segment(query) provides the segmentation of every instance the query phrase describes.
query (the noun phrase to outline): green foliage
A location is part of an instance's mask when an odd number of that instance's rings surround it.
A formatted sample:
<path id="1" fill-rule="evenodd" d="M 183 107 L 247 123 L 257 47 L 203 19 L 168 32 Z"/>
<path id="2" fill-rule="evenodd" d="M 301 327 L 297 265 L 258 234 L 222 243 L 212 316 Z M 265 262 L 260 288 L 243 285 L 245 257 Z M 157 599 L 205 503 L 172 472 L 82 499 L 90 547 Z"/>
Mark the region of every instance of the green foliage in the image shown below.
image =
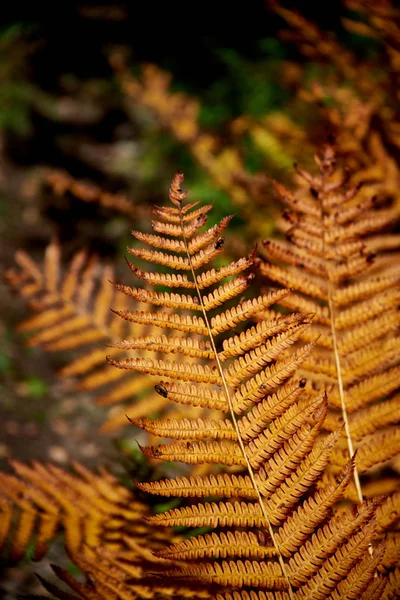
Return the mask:
<path id="1" fill-rule="evenodd" d="M 32 87 L 25 82 L 8 82 L 0 87 L 0 128 L 20 135 L 26 135 L 31 133 L 30 107 L 32 96 Z"/>
<path id="2" fill-rule="evenodd" d="M 0 354 L 0 371 L 3 375 L 8 373 L 11 371 L 12 367 L 12 361 L 9 355 L 5 352 L 1 351 Z"/>
<path id="3" fill-rule="evenodd" d="M 48 385 L 45 380 L 39 377 L 35 376 L 31 376 L 26 379 L 25 382 L 27 390 L 27 395 L 32 398 L 41 398 L 45 396 L 48 392 Z"/>
<path id="4" fill-rule="evenodd" d="M 223 48 L 216 51 L 216 56 L 226 70 L 226 76 L 222 79 L 214 82 L 203 96 L 199 117 L 200 126 L 214 128 L 220 127 L 229 119 L 239 115 L 262 116 L 281 106 L 287 97 L 287 93 L 279 82 L 279 65 L 284 53 L 282 44 L 276 40 L 267 38 L 258 42 L 262 52 L 268 55 L 266 59 L 262 59 L 252 62 L 240 55 L 238 51 L 232 48 Z"/>

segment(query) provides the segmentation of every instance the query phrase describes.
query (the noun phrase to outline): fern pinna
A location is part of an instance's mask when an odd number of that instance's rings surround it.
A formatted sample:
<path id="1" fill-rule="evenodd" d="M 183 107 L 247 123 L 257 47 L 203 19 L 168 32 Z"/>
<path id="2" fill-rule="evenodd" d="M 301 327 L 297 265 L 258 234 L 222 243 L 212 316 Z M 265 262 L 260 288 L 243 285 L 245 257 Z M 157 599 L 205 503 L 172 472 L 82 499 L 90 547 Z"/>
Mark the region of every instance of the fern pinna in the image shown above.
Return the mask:
<path id="1" fill-rule="evenodd" d="M 178 403 L 203 407 L 205 414 L 195 419 L 132 419 L 134 424 L 155 434 L 176 440 L 171 443 L 142 449 L 147 455 L 158 459 L 193 464 L 209 463 L 209 473 L 138 484 L 139 489 L 155 494 L 193 498 L 192 504 L 149 518 L 151 522 L 167 526 L 208 527 L 211 533 L 190 538 L 156 553 L 160 557 L 178 561 L 175 567 L 166 572 L 171 578 L 194 582 L 198 589 L 211 586 L 217 599 L 281 599 L 364 598 L 368 600 L 391 597 L 386 578 L 375 573 L 386 549 L 382 544 L 371 549 L 376 530 L 376 505 L 372 502 L 361 503 L 356 513 L 348 509 L 332 515 L 332 509 L 353 477 L 354 462 L 350 459 L 335 480 L 317 491 L 316 485 L 340 436 L 340 430 L 323 437 L 319 436 L 327 411 L 326 393 L 313 393 L 296 373 L 300 365 L 311 354 L 313 343 L 288 351 L 299 338 L 306 324 L 300 314 L 285 316 L 276 314 L 269 306 L 289 295 L 288 290 L 274 290 L 253 299 L 236 300 L 248 287 L 253 277 L 248 271 L 255 259 L 253 254 L 218 269 L 205 269 L 210 260 L 222 251 L 223 241 L 220 235 L 229 222 L 229 217 L 202 233 L 198 233 L 211 206 L 197 208 L 192 204 L 184 204 L 186 194 L 180 188 L 184 176 L 178 172 L 169 191 L 173 207 L 155 208 L 154 235 L 134 233 L 136 238 L 157 249 L 140 248 L 129 250 L 133 255 L 182 273 L 155 273 L 139 270 L 131 263 L 131 270 L 141 279 L 151 284 L 184 289 L 185 293 L 152 291 L 119 285 L 120 291 L 140 301 L 174 309 L 174 315 L 146 313 L 148 322 L 184 335 L 163 335 L 124 341 L 124 348 L 142 348 L 183 356 L 182 360 L 162 360 L 147 358 L 107 359 L 116 368 L 131 369 L 161 377 L 156 386 L 158 393 Z M 140 313 L 126 310 L 118 312 L 123 319 L 135 320 Z M 264 318 L 255 326 L 247 321 L 262 312 Z M 204 364 L 191 364 L 190 357 L 203 357 Z M 219 309 L 234 298 L 231 308 Z M 225 413 L 222 419 L 214 410 Z"/>
<path id="2" fill-rule="evenodd" d="M 368 183 L 363 188 L 345 185 L 350 174 L 336 166 L 335 149 L 327 144 L 316 160 L 320 171 L 316 176 L 297 167 L 300 182 L 295 194 L 276 182 L 275 187 L 286 207 L 284 217 L 289 224 L 287 240 L 265 241 L 263 250 L 269 262 L 261 262 L 261 272 L 271 280 L 292 288 L 293 294 L 280 300 L 281 305 L 313 314 L 313 324 L 301 335 L 305 341 L 316 340 L 316 351 L 303 364 L 304 374 L 314 382 L 315 388 L 329 388 L 330 413 L 324 425 L 332 430 L 345 423 L 343 434 L 347 439 L 348 452 L 343 444 L 332 456 L 333 470 L 341 468 L 357 448 L 355 481 L 356 489 L 350 485 L 348 496 L 357 502 L 376 493 L 384 493 L 393 489 L 393 480 L 382 480 L 380 489 L 376 482 L 360 481 L 360 475 L 400 453 L 400 429 L 393 426 L 400 421 L 400 398 L 398 391 L 400 377 L 399 294 L 398 284 L 400 280 L 399 257 L 391 252 L 399 243 L 399 237 L 378 232 L 394 221 L 397 215 L 393 210 L 376 207 L 376 199 L 368 191 Z"/>

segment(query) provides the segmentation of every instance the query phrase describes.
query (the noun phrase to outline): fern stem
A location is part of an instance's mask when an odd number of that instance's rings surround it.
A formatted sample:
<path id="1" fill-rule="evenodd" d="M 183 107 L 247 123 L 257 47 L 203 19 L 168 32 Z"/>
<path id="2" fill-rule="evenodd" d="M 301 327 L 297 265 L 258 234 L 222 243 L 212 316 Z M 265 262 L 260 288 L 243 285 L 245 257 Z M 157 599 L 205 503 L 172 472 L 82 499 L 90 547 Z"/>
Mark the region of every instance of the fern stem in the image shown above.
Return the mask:
<path id="1" fill-rule="evenodd" d="M 213 349 L 218 370 L 222 381 L 223 387 L 230 411 L 233 424 L 241 451 L 245 460 L 248 473 L 258 499 L 262 514 L 267 523 L 268 532 L 278 556 L 278 560 L 284 577 L 288 585 L 288 592 L 290 600 L 295 600 L 294 592 L 287 572 L 285 563 L 274 534 L 271 522 L 268 516 L 264 502 L 256 482 L 254 471 L 247 456 L 245 446 L 240 433 L 229 389 L 217 350 L 206 310 L 204 304 L 189 251 L 187 240 L 184 230 L 184 222 L 180 204 L 179 208 L 180 224 L 185 248 L 197 294 L 202 310 L 205 323 L 209 332 L 210 342 Z"/>
<path id="2" fill-rule="evenodd" d="M 337 371 L 339 395 L 341 404 L 341 408 L 344 421 L 345 429 L 350 457 L 353 457 L 355 453 L 352 439 L 347 411 L 341 368 L 340 355 L 338 349 L 336 330 L 334 325 L 335 313 L 332 297 L 332 287 L 329 281 L 328 288 L 328 302 L 330 314 L 331 328 L 335 361 Z M 355 460 L 354 463 L 355 467 L 353 473 L 353 478 L 359 501 L 361 504 L 363 501 L 363 497 L 360 479 Z M 373 548 L 371 544 L 368 547 L 369 556 L 373 556 Z M 378 577 L 376 571 L 374 577 Z"/>
<path id="3" fill-rule="evenodd" d="M 350 457 L 354 457 L 354 448 L 350 428 L 346 404 L 341 365 L 340 356 L 338 349 L 336 330 L 334 325 L 335 317 L 335 312 L 332 297 L 332 287 L 329 281 L 328 288 L 328 301 L 330 317 L 331 329 L 333 344 L 334 356 L 338 381 L 338 387 L 342 413 Z M 359 474 L 356 465 L 353 473 L 353 477 L 359 501 L 361 504 L 363 501 L 363 497 Z"/>
<path id="4" fill-rule="evenodd" d="M 322 173 L 322 183 L 321 190 L 322 194 L 321 203 L 321 223 L 323 235 L 322 238 L 323 253 L 328 280 L 328 303 L 331 331 L 333 343 L 333 350 L 338 382 L 338 388 L 342 413 L 345 429 L 347 442 L 350 458 L 354 457 L 354 448 L 347 411 L 346 401 L 342 373 L 342 369 L 335 325 L 336 313 L 333 300 L 333 294 L 334 290 L 332 282 L 331 275 L 329 268 L 329 262 L 326 258 L 326 242 L 325 237 L 326 229 L 324 219 L 324 200 L 326 192 L 327 181 L 331 172 L 327 171 Z M 363 503 L 363 497 L 359 474 L 356 463 L 353 473 L 353 478 L 359 502 Z"/>

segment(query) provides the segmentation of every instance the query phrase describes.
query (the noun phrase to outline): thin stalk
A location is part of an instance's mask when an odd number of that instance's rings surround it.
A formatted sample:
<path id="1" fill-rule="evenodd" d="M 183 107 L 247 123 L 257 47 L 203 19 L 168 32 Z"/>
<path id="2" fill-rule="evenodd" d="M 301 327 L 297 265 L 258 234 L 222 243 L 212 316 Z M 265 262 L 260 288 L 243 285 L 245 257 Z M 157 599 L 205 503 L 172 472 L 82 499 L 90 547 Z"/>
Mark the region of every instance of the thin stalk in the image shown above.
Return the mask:
<path id="1" fill-rule="evenodd" d="M 336 330 L 334 325 L 335 319 L 335 311 L 332 298 L 332 286 L 329 281 L 328 288 L 328 301 L 330 317 L 332 340 L 333 338 L 333 344 L 334 356 L 337 374 L 339 395 L 341 404 L 341 409 L 343 418 L 350 457 L 354 457 L 354 448 L 350 428 L 346 404 L 341 365 L 340 356 L 338 349 Z M 353 472 L 353 476 L 358 498 L 361 504 L 363 501 L 363 497 L 361 485 L 357 468 L 356 466 Z"/>
<path id="2" fill-rule="evenodd" d="M 333 343 L 333 350 L 338 382 L 338 389 L 348 448 L 350 457 L 354 457 L 354 450 L 347 410 L 343 380 L 342 373 L 341 359 L 338 347 L 337 336 L 335 325 L 336 313 L 333 300 L 334 288 L 331 277 L 329 267 L 329 262 L 326 256 L 326 245 L 325 236 L 326 232 L 324 220 L 324 200 L 327 181 L 329 177 L 329 172 L 322 172 L 321 201 L 321 220 L 323 253 L 326 271 L 328 279 L 328 306 L 329 310 L 331 331 Z M 363 497 L 359 474 L 356 464 L 352 475 L 356 489 L 359 502 L 363 503 Z"/>

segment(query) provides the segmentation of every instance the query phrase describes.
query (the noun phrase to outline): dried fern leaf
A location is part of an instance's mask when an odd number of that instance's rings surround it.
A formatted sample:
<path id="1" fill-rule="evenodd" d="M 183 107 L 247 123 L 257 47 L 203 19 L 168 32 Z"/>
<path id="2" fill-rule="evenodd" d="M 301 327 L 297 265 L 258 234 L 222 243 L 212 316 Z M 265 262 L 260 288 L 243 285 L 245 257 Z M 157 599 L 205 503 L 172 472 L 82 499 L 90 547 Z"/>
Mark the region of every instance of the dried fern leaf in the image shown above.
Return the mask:
<path id="1" fill-rule="evenodd" d="M 205 326 L 203 320 L 195 315 L 195 316 L 164 313 L 160 311 L 149 313 L 151 312 L 136 312 L 124 310 L 122 311 L 114 310 L 115 314 L 128 321 L 135 323 L 146 325 L 152 325 L 156 327 L 173 329 L 174 330 L 190 333 L 195 333 L 204 335 L 208 335 L 208 331 Z"/>
<path id="2" fill-rule="evenodd" d="M 307 384 L 304 378 L 299 381 L 291 382 L 279 387 L 276 393 L 267 396 L 245 413 L 239 423 L 239 428 L 241 436 L 246 442 L 258 436 L 259 433 L 263 431 L 265 424 L 284 414 L 290 406 L 294 405 L 299 398 L 303 393 L 304 388 Z"/>
<path id="3" fill-rule="evenodd" d="M 285 219 L 290 222 L 289 242 L 264 242 L 264 252 L 269 261 L 261 264 L 261 272 L 269 279 L 291 287 L 295 293 L 280 302 L 284 305 L 299 311 L 314 312 L 313 322 L 302 339 L 308 342 L 315 331 L 316 350 L 303 366 L 305 376 L 313 381 L 316 387 L 324 388 L 328 384 L 335 386 L 329 397 L 332 412 L 327 422 L 335 423 L 340 411 L 348 443 L 348 453 L 341 461 L 342 466 L 359 447 L 356 463 L 355 481 L 359 502 L 363 497 L 359 473 L 378 464 L 398 451 L 396 443 L 389 449 L 378 448 L 378 443 L 390 444 L 384 433 L 391 425 L 399 422 L 394 393 L 399 383 L 400 338 L 396 334 L 400 322 L 398 317 L 400 269 L 389 253 L 396 244 L 392 239 L 389 245 L 383 243 L 385 236 L 374 233 L 390 224 L 395 217 L 394 211 L 381 209 L 365 192 L 368 186 L 364 186 L 362 194 L 357 186 L 346 187 L 344 172 L 336 167 L 336 156 L 332 146 L 326 145 L 315 159 L 320 172 L 315 176 L 297 167 L 299 184 L 295 194 L 278 184 L 274 184 L 277 194 L 286 206 Z M 380 431 L 383 437 L 371 442 L 371 453 L 363 443 L 363 438 Z M 380 247 L 389 254 L 376 257 L 375 252 Z"/>
<path id="4" fill-rule="evenodd" d="M 319 530 L 312 544 L 308 542 L 303 546 L 303 550 L 301 556 L 297 555 L 296 558 L 289 561 L 292 573 L 296 580 L 302 583 L 306 583 L 310 577 L 317 571 L 319 566 L 324 562 L 325 558 L 332 554 L 337 546 L 343 543 L 359 529 L 363 528 L 367 523 L 371 522 L 374 512 L 376 508 L 372 502 L 362 507 L 359 513 L 354 515 L 350 512 L 342 516 L 339 515 L 331 518 L 324 527 Z"/>
<path id="5" fill-rule="evenodd" d="M 228 310 L 216 316 L 211 318 L 211 334 L 215 336 L 219 333 L 232 329 L 238 324 L 247 320 L 266 308 L 277 302 L 283 297 L 290 293 L 286 290 L 274 290 L 274 291 L 252 300 L 248 300 L 241 302 L 238 306 Z"/>
<path id="6" fill-rule="evenodd" d="M 179 477 L 175 479 L 168 479 L 155 482 L 137 484 L 138 488 L 143 491 L 164 496 L 193 497 L 226 496 L 224 497 L 242 497 L 252 499 L 257 497 L 256 493 L 249 477 L 239 475 L 219 474 L 217 475 L 190 477 Z"/>
<path id="7" fill-rule="evenodd" d="M 400 492 L 396 492 L 385 499 L 380 505 L 377 510 L 376 516 L 377 522 L 377 529 L 382 532 L 390 529 L 394 527 L 400 518 Z"/>
<path id="8" fill-rule="evenodd" d="M 146 528 L 138 527 L 144 514 L 149 512 L 134 497 L 130 491 L 119 483 L 111 474 L 104 470 L 98 475 L 89 471 L 80 464 L 75 463 L 75 474 L 71 474 L 52 465 L 42 465 L 36 462 L 30 467 L 13 460 L 12 464 L 17 476 L 0 472 L 0 501 L 1 525 L 0 547 L 5 548 L 7 539 L 12 539 L 9 558 L 16 562 L 23 558 L 30 545 L 34 544 L 34 560 L 40 560 L 47 552 L 50 544 L 61 529 L 64 533 L 67 547 L 70 552 L 82 552 L 85 547 L 95 547 L 100 544 L 115 550 L 127 548 L 124 539 L 131 535 L 139 540 L 146 535 Z"/>
<path id="9" fill-rule="evenodd" d="M 142 448 L 152 458 L 196 464 L 225 465 L 225 472 L 203 470 L 198 474 L 138 483 L 139 490 L 167 497 L 190 498 L 192 503 L 150 518 L 151 523 L 196 527 L 210 527 L 217 530 L 165 548 L 156 555 L 178 561 L 174 567 L 163 572 L 163 577 L 215 586 L 229 597 L 282 598 L 293 600 L 301 598 L 328 598 L 338 589 L 376 589 L 374 575 L 382 560 L 382 549 L 372 558 L 368 552 L 375 535 L 375 504 L 361 504 L 357 519 L 349 508 L 332 517 L 332 508 L 342 497 L 352 478 L 355 464 L 353 459 L 321 490 L 316 490 L 342 434 L 341 428 L 322 439 L 318 438 L 327 414 L 326 391 L 314 392 L 299 371 L 304 370 L 315 343 L 291 349 L 302 336 L 309 318 L 298 315 L 283 317 L 270 310 L 272 303 L 289 299 L 289 291 L 271 291 L 254 299 L 244 300 L 219 313 L 217 298 L 223 301 L 237 297 L 249 283 L 248 276 L 229 271 L 236 278 L 225 284 L 218 278 L 214 292 L 203 295 L 201 268 L 206 264 L 188 249 L 192 239 L 185 229 L 192 213 L 185 210 L 186 193 L 181 190 L 182 174 L 178 173 L 171 184 L 170 197 L 173 207 L 165 210 L 157 208 L 157 215 L 170 225 L 162 233 L 172 236 L 180 253 L 183 243 L 187 254 L 167 261 L 171 270 L 180 269 L 183 260 L 195 288 L 188 288 L 188 296 L 173 295 L 180 320 L 191 310 L 201 315 L 202 334 L 212 350 L 201 366 L 188 362 L 133 358 L 121 360 L 110 358 L 109 362 L 119 368 L 133 368 L 173 380 L 159 382 L 155 388 L 162 396 L 180 403 L 229 413 L 229 420 L 200 415 L 199 419 L 171 420 L 132 419 L 132 423 L 152 433 L 174 438 L 175 442 Z M 316 299 L 328 297 L 327 282 L 313 273 Z M 215 338 L 243 324 L 245 329 L 222 342 L 222 352 L 218 353 Z M 134 291 L 133 297 L 165 302 L 165 293 Z M 170 354 L 170 339 L 165 336 L 157 347 L 160 353 Z M 196 218 L 204 218 L 201 209 L 195 209 Z M 310 202 L 303 202 L 302 210 L 310 210 Z M 256 327 L 247 321 L 253 318 L 258 320 Z M 325 312 L 325 325 L 329 325 L 329 313 Z M 180 383 L 183 378 L 195 384 Z M 316 271 L 316 261 L 310 263 Z M 313 219 L 319 214 L 315 208 Z"/>
<path id="10" fill-rule="evenodd" d="M 40 346 L 47 351 L 55 352 L 78 349 L 79 355 L 61 369 L 61 375 L 77 377 L 77 389 L 96 390 L 101 404 L 127 402 L 138 389 L 135 379 L 126 371 L 120 371 L 116 378 L 112 369 L 104 370 L 105 344 L 117 343 L 123 336 L 128 337 L 132 334 L 142 336 L 149 331 L 148 327 L 172 316 L 154 313 L 154 323 L 148 317 L 142 322 L 140 318 L 125 322 L 119 318 L 119 313 L 125 310 L 129 300 L 114 290 L 109 281 L 114 276 L 111 267 L 101 267 L 96 257 L 88 257 L 85 252 L 78 252 L 72 259 L 64 274 L 61 265 L 61 253 L 59 243 L 54 240 L 47 248 L 43 266 L 38 266 L 24 251 L 18 251 L 15 257 L 18 268 L 8 270 L 5 274 L 5 279 L 16 292 L 27 298 L 37 314 L 26 320 L 19 326 L 19 330 L 30 335 L 27 342 L 30 346 Z M 110 412 L 106 426 L 112 430 L 111 423 L 115 423 L 116 428 L 126 425 L 126 419 L 114 421 Z M 124 356 L 124 349 L 108 349 L 109 354 L 120 357 Z M 142 378 L 140 382 L 141 390 L 148 389 L 152 381 Z M 191 327 L 178 322 L 182 326 L 181 331 L 192 331 Z M 118 314 L 110 313 L 110 304 L 114 305 Z M 163 404 L 160 397 L 158 404 L 161 410 Z M 109 385 L 106 395 L 103 389 Z M 147 413 L 143 410 L 139 417 Z M 205 328 L 197 327 L 200 332 Z"/>
<path id="11" fill-rule="evenodd" d="M 130 261 L 127 258 L 126 261 L 133 275 L 144 281 L 149 285 L 162 285 L 166 287 L 177 288 L 181 287 L 186 288 L 194 289 L 194 284 L 188 278 L 186 274 L 167 274 L 155 272 L 150 272 L 144 271 L 138 268 Z"/>

